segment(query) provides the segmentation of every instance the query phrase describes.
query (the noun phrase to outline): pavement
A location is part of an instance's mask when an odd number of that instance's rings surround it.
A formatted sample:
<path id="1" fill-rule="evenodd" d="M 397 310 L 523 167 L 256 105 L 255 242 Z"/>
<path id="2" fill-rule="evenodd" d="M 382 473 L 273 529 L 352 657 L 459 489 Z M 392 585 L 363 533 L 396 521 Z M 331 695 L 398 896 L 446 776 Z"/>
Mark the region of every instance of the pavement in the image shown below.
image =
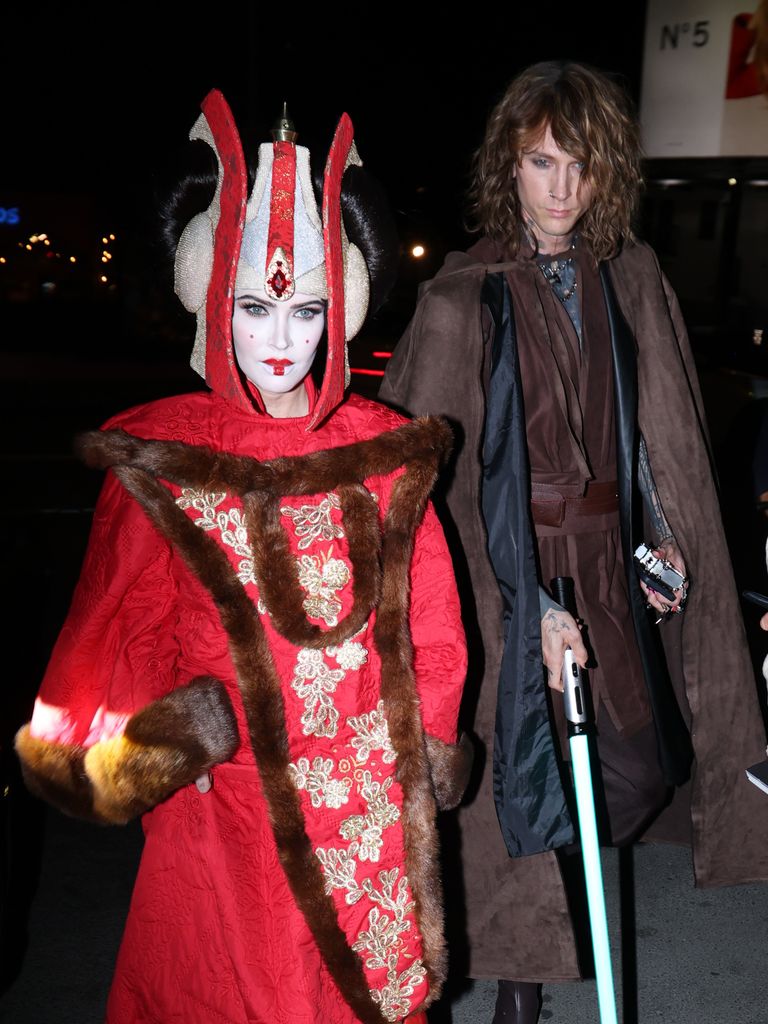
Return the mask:
<path id="1" fill-rule="evenodd" d="M 768 1024 L 768 987 L 765 964 L 768 911 L 768 886 L 749 885 L 716 890 L 694 890 L 689 848 L 663 845 L 639 845 L 620 864 L 617 850 L 603 850 L 603 862 L 620 1020 L 625 1024 Z M 47 811 L 42 869 L 29 920 L 29 943 L 21 972 L 0 1003 L 0 1021 L 15 1024 L 100 1024 L 141 847 L 141 830 L 136 823 L 123 828 L 101 828 L 68 819 L 54 811 Z M 557 1024 L 599 1024 L 594 981 L 547 985 L 540 1021 Z M 430 1017 L 430 1024 L 483 1024 L 492 1020 L 496 986 L 490 982 L 468 983 L 453 977 L 451 996 Z M 621 908 L 633 901 L 620 898 L 620 882 L 634 873 L 635 919 L 624 926 L 627 950 L 622 957 Z M 622 959 L 626 983 L 622 986 Z"/>
<path id="2" fill-rule="evenodd" d="M 635 927 L 627 945 L 635 945 L 636 956 L 623 966 L 627 983 L 623 986 L 620 916 L 619 855 L 617 850 L 603 850 L 603 864 L 620 1022 L 624 1024 L 764 1024 L 768 1021 L 768 980 L 766 976 L 765 953 L 768 930 L 768 886 L 748 885 L 715 890 L 698 890 L 693 887 L 690 849 L 681 846 L 641 845 L 634 848 Z M 546 985 L 541 1020 L 557 1024 L 599 1024 L 596 989 L 594 981 Z M 452 1024 L 478 1024 L 492 1021 L 495 984 L 478 981 L 452 1002 Z"/>

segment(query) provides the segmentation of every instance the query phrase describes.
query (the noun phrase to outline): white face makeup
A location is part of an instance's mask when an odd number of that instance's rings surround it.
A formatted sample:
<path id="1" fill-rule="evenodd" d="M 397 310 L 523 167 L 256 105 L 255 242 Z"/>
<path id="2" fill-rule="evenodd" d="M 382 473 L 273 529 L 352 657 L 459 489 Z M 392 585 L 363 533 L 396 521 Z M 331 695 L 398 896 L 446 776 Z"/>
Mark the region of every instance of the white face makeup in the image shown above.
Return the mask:
<path id="1" fill-rule="evenodd" d="M 542 254 L 561 252 L 570 245 L 572 235 L 579 220 L 589 207 L 592 199 L 592 187 L 581 179 L 584 167 L 582 162 L 558 147 L 548 125 L 546 131 L 530 150 L 524 151 L 515 170 L 517 192 L 526 222 L 538 241 L 539 249 Z"/>
<path id="2" fill-rule="evenodd" d="M 325 327 L 325 302 L 316 296 L 296 292 L 290 300 L 279 302 L 268 297 L 263 291 L 250 289 L 235 292 L 232 326 L 234 348 L 237 361 L 246 376 L 260 392 L 268 411 L 272 412 L 270 406 L 276 402 L 282 408 L 288 408 L 288 402 L 279 396 L 288 396 L 300 386 L 309 372 Z M 302 388 L 299 397 L 303 402 L 305 392 Z M 295 415 L 296 411 L 291 410 L 283 415 Z"/>

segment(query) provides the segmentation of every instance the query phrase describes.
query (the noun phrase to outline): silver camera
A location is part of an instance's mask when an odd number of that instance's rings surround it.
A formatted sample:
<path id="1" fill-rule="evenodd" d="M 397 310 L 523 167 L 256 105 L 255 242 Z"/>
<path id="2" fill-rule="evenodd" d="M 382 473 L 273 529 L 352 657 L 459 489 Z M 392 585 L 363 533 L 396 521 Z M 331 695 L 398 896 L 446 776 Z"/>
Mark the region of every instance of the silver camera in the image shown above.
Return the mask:
<path id="1" fill-rule="evenodd" d="M 634 562 L 639 578 L 649 587 L 671 602 L 675 600 L 680 590 L 688 580 L 668 561 L 655 555 L 652 548 L 642 542 L 634 552 Z"/>

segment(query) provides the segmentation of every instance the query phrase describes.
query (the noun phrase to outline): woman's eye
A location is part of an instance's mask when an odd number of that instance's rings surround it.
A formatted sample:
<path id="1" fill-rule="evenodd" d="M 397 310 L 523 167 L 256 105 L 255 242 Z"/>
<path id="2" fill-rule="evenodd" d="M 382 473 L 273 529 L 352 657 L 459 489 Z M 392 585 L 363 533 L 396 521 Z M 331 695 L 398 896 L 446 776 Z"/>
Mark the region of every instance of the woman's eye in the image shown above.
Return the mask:
<path id="1" fill-rule="evenodd" d="M 578 174 L 582 174 L 585 168 L 585 162 L 577 162 L 573 165 Z"/>
<path id="2" fill-rule="evenodd" d="M 532 162 L 536 168 L 543 169 L 547 168 L 549 165 L 549 161 L 544 158 L 532 158 Z"/>
<path id="3" fill-rule="evenodd" d="M 313 319 L 318 315 L 320 311 L 310 308 L 302 308 L 294 312 L 295 317 L 308 320 Z"/>
<path id="4" fill-rule="evenodd" d="M 267 309 L 262 305 L 255 303 L 245 303 L 240 306 L 240 308 L 245 310 L 249 315 L 257 317 L 269 315 Z"/>

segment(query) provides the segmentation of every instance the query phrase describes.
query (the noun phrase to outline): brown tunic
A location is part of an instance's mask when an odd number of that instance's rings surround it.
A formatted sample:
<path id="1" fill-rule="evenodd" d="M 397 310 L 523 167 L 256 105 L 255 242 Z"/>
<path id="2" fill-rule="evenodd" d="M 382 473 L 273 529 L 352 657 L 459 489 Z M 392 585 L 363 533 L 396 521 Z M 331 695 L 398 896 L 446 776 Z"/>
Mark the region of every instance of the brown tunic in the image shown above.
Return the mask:
<path id="1" fill-rule="evenodd" d="M 611 345 L 605 303 L 595 262 L 582 254 L 577 265 L 577 290 L 582 306 L 582 345 L 567 312 L 533 259 L 524 253 L 507 274 L 513 298 L 526 420 L 527 440 L 534 496 L 542 484 L 553 496 L 580 497 L 594 490 L 594 484 L 617 480 Z M 550 525 L 533 511 L 541 581 L 546 588 L 556 575 L 574 578 L 578 611 L 586 624 L 585 635 L 591 656 L 589 677 L 595 713 L 603 703 L 617 731 L 630 736 L 652 721 L 643 673 L 631 618 L 619 532 L 618 505 L 612 511 L 585 516 L 567 514 L 561 525 Z M 566 737 L 561 700 L 553 702 L 560 737 Z"/>

